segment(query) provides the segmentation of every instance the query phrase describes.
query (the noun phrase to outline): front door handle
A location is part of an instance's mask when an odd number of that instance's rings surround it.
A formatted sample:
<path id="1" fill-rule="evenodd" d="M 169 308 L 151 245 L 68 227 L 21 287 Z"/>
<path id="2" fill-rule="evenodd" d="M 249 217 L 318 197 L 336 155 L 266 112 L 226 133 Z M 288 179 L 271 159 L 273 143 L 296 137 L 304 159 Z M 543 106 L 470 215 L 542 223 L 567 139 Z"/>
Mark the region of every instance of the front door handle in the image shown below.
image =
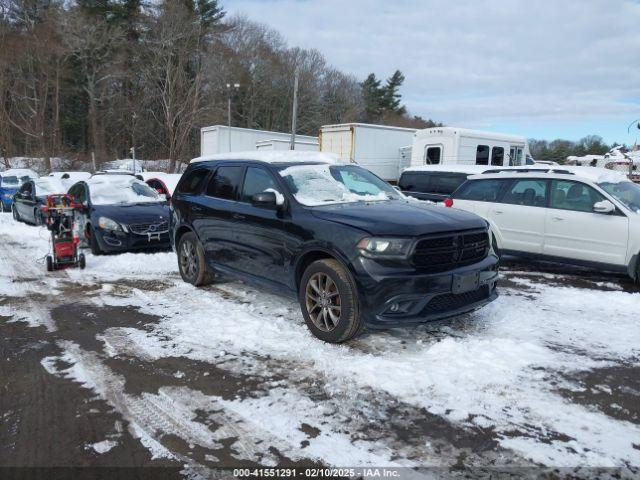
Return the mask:
<path id="1" fill-rule="evenodd" d="M 493 210 L 493 213 L 497 215 L 500 215 L 504 213 L 503 211 L 499 210 Z"/>
<path id="2" fill-rule="evenodd" d="M 566 220 L 562 217 L 555 216 L 551 218 L 555 221 L 562 221 Z"/>
<path id="3" fill-rule="evenodd" d="M 243 215 L 236 213 L 235 212 L 232 216 L 233 219 L 238 220 L 243 220 L 247 218 Z"/>

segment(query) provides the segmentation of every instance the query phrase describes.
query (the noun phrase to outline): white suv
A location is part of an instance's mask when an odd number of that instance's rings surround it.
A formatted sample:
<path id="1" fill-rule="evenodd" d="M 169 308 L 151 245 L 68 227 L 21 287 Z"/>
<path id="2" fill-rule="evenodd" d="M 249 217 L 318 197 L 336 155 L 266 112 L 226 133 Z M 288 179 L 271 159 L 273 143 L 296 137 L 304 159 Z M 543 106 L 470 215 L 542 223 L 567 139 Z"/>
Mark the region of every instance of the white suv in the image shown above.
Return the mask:
<path id="1" fill-rule="evenodd" d="M 489 221 L 493 234 L 494 247 L 498 252 L 594 267 L 604 270 L 626 272 L 640 283 L 640 185 L 634 184 L 622 175 L 610 170 L 590 167 L 570 167 L 534 168 L 505 171 L 495 170 L 471 177 L 444 204 L 475 213 Z"/>

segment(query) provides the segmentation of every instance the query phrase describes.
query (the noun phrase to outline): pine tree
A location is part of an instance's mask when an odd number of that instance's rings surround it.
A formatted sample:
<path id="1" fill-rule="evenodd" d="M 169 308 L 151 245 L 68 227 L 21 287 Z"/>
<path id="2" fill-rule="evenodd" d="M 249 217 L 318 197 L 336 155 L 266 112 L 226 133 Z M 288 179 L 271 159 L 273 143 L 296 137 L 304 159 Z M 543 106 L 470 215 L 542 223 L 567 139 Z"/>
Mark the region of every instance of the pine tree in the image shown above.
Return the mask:
<path id="1" fill-rule="evenodd" d="M 383 104 L 385 95 L 385 91 L 381 87 L 381 81 L 377 79 L 374 73 L 371 73 L 361 85 L 362 89 L 362 94 L 364 102 L 364 114 L 363 121 L 370 123 L 376 122 L 381 116 L 383 112 Z"/>
<path id="2" fill-rule="evenodd" d="M 398 91 L 405 79 L 404 75 L 397 69 L 392 76 L 388 79 L 386 84 L 383 88 L 383 100 L 382 107 L 386 112 L 393 113 L 400 115 L 404 115 L 406 112 L 406 108 L 401 105 L 401 95 Z"/>

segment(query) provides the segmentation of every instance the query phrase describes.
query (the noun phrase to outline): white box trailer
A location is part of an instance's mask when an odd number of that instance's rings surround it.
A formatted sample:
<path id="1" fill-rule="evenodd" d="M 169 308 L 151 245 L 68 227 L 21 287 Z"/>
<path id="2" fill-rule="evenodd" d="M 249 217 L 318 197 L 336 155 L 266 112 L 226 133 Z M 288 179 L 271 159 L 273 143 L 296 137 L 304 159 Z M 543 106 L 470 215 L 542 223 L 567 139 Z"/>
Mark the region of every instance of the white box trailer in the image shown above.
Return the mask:
<path id="1" fill-rule="evenodd" d="M 279 140 L 290 141 L 290 133 L 275 132 L 235 127 L 230 127 L 222 125 L 215 125 L 201 128 L 201 156 L 243 151 L 249 151 L 256 150 L 258 142 L 272 140 Z M 296 142 L 318 142 L 317 137 L 300 135 L 296 135 Z"/>
<path id="2" fill-rule="evenodd" d="M 281 151 L 290 149 L 290 140 L 278 139 L 270 139 L 256 142 L 256 149 L 259 151 Z M 299 138 L 296 134 L 295 150 L 300 151 L 319 151 L 319 145 L 318 141 L 310 141 L 298 140 Z"/>
<path id="3" fill-rule="evenodd" d="M 384 180 L 396 182 L 400 173 L 401 148 L 411 144 L 415 129 L 356 123 L 340 124 L 322 126 L 319 134 L 320 151 L 337 154 L 342 161 L 355 163 L 370 170 Z"/>
<path id="4" fill-rule="evenodd" d="M 437 127 L 417 131 L 414 137 L 411 162 L 411 166 L 441 164 L 515 166 L 534 163 L 529 154 L 527 138 L 521 136 L 451 127 Z"/>

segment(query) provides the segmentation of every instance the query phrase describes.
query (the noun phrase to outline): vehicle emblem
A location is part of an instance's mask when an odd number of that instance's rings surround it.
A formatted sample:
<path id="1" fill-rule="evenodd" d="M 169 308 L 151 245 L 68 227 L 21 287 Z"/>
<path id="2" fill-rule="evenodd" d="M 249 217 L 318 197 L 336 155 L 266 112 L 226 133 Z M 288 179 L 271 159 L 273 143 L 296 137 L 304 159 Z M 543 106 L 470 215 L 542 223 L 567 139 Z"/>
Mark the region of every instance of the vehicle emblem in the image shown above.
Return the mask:
<path id="1" fill-rule="evenodd" d="M 148 231 L 153 232 L 155 232 L 157 227 L 155 226 L 157 225 L 151 225 L 148 227 Z"/>

